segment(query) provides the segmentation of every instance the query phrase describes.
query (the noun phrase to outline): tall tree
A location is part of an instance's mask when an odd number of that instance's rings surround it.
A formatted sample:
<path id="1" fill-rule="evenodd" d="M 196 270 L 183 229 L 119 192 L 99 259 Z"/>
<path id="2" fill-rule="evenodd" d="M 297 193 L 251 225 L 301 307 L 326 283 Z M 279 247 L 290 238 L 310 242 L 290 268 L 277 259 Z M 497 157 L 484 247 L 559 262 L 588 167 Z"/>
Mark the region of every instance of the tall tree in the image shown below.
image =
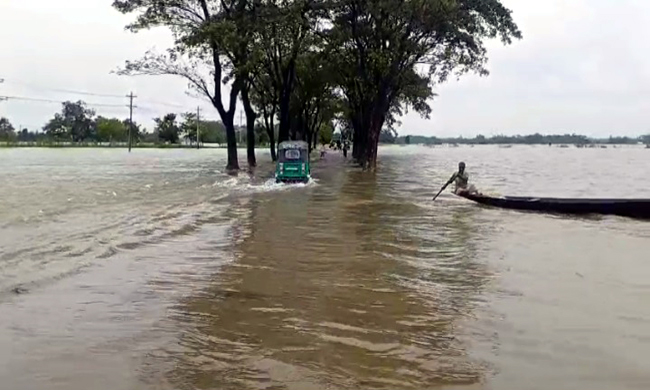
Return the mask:
<path id="1" fill-rule="evenodd" d="M 124 14 L 137 13 L 137 19 L 126 28 L 134 32 L 161 26 L 169 28 L 175 38 L 174 46 L 168 50 L 166 54 L 155 54 L 148 51 L 142 59 L 134 61 L 127 61 L 126 66 L 118 74 L 136 75 L 140 74 L 151 75 L 175 75 L 185 78 L 193 90 L 208 98 L 218 112 L 226 130 L 228 153 L 227 170 L 239 170 L 236 136 L 234 128 L 234 116 L 236 109 L 237 98 L 242 87 L 242 80 L 237 77 L 230 81 L 227 77 L 229 63 L 226 50 L 218 39 L 215 26 L 219 26 L 221 11 L 233 4 L 224 1 L 210 0 L 115 0 L 112 5 Z M 223 103 L 223 84 L 232 81 L 227 104 Z"/>
<path id="2" fill-rule="evenodd" d="M 311 148 L 317 143 L 319 130 L 323 124 L 333 119 L 340 107 L 339 100 L 334 90 L 335 86 L 332 75 L 333 70 L 321 51 L 308 51 L 303 53 L 297 58 L 296 75 L 296 80 L 291 103 L 291 117 L 295 118 L 292 124 L 291 139 L 303 139 L 308 142 Z"/>
<path id="3" fill-rule="evenodd" d="M 512 19 L 510 11 L 497 0 L 416 0 L 396 1 L 388 0 L 370 1 L 348 0 L 332 0 L 331 6 L 332 24 L 327 34 L 331 58 L 340 70 L 339 81 L 347 101 L 351 121 L 354 127 L 356 151 L 354 155 L 362 165 L 374 169 L 376 165 L 377 149 L 380 134 L 392 108 L 397 104 L 408 105 L 411 91 L 405 90 L 405 86 L 421 83 L 416 81 L 418 77 L 433 82 L 443 82 L 451 74 L 460 75 L 467 72 L 476 72 L 481 75 L 486 75 L 487 52 L 483 43 L 485 39 L 500 38 L 504 44 L 510 43 L 512 38 L 520 38 L 521 34 Z"/>
<path id="4" fill-rule="evenodd" d="M 197 123 L 197 113 L 188 112 L 183 114 L 183 121 L 181 125 L 180 124 L 181 135 L 192 143 L 197 142 L 197 125 L 199 128 L 199 135 L 201 131 L 201 123 Z"/>
<path id="5" fill-rule="evenodd" d="M 73 142 L 77 142 L 96 139 L 96 128 L 94 119 L 95 111 L 86 107 L 86 104 L 82 101 L 73 102 L 67 101 L 62 104 L 61 113 L 57 113 L 43 128 L 47 135 L 55 139 L 60 140 L 67 139 Z"/>
<path id="6" fill-rule="evenodd" d="M 228 78 L 233 80 L 239 85 L 242 102 L 246 116 L 247 141 L 247 159 L 249 167 L 256 167 L 255 146 L 255 123 L 257 116 L 250 98 L 254 78 L 253 71 L 256 67 L 256 62 L 258 58 L 255 54 L 255 32 L 259 27 L 260 18 L 259 11 L 263 3 L 258 0 L 220 0 L 221 10 L 205 29 L 205 33 L 210 40 L 214 41 L 228 60 L 229 70 Z"/>
<path id="7" fill-rule="evenodd" d="M 295 85 L 297 60 L 300 53 L 314 46 L 315 33 L 320 26 L 319 17 L 323 15 L 323 8 L 321 2 L 314 0 L 297 0 L 280 2 L 272 0 L 262 1 L 259 13 L 259 22 L 256 31 L 256 39 L 258 50 L 262 53 L 259 57 L 260 65 L 268 78 L 270 88 L 273 90 L 272 94 L 277 100 L 277 113 L 279 117 L 279 125 L 278 142 L 287 141 L 290 137 L 291 120 L 290 107 L 292 95 Z"/>
<path id="8" fill-rule="evenodd" d="M 263 126 L 267 134 L 271 156 L 273 161 L 277 161 L 276 144 L 276 125 L 275 121 L 279 104 L 279 99 L 277 95 L 278 91 L 274 88 L 270 77 L 259 70 L 255 75 L 255 81 L 252 85 L 250 97 L 250 101 L 257 109 L 261 116 Z"/>
<path id="9" fill-rule="evenodd" d="M 123 142 L 128 140 L 128 129 L 122 121 L 118 119 L 114 118 L 106 118 L 99 116 L 96 121 L 97 133 L 97 140 L 101 142 Z"/>
<path id="10" fill-rule="evenodd" d="M 226 144 L 226 131 L 224 126 L 222 122 L 216 121 L 201 121 L 200 139 L 202 143 L 207 143 Z"/>
<path id="11" fill-rule="evenodd" d="M 15 136 L 15 130 L 13 126 L 10 121 L 6 118 L 1 116 L 0 121 L 0 140 L 4 141 L 8 141 L 13 139 Z"/>
<path id="12" fill-rule="evenodd" d="M 168 113 L 163 118 L 154 118 L 155 126 L 155 131 L 158 135 L 159 140 L 165 142 L 174 143 L 178 143 L 181 130 L 176 121 L 176 114 L 172 113 Z"/>

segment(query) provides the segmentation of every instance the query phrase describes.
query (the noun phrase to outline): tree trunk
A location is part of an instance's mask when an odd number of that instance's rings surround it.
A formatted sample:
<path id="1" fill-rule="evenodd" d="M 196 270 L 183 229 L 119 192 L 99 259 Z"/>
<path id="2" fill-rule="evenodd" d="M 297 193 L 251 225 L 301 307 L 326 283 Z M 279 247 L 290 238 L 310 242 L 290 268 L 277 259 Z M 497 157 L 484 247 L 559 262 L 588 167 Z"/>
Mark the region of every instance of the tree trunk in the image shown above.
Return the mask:
<path id="1" fill-rule="evenodd" d="M 247 159 L 249 167 L 251 168 L 256 166 L 255 145 L 256 144 L 255 125 L 255 115 L 254 112 L 252 116 L 248 114 L 247 115 Z"/>
<path id="2" fill-rule="evenodd" d="M 274 117 L 274 113 L 271 113 L 268 118 L 265 118 L 266 129 L 269 137 L 271 158 L 273 162 L 277 162 L 277 157 L 275 141 L 275 132 Z"/>
<path id="3" fill-rule="evenodd" d="M 370 124 L 367 135 L 365 149 L 365 154 L 363 164 L 364 169 L 375 170 L 377 161 L 377 154 L 379 138 L 385 119 L 385 112 L 378 108 L 373 114 L 370 120 Z"/>
<path id="4" fill-rule="evenodd" d="M 366 149 L 368 137 L 369 125 L 368 121 L 364 120 L 365 118 L 361 111 L 352 118 L 353 134 L 353 159 L 359 164 L 363 166 L 366 153 Z"/>
<path id="5" fill-rule="evenodd" d="M 242 100 L 246 116 L 247 136 L 247 159 L 249 168 L 256 167 L 255 144 L 255 126 L 256 114 L 252 107 L 249 97 L 249 85 L 245 85 L 241 92 Z"/>
<path id="6" fill-rule="evenodd" d="M 289 109 L 290 97 L 290 93 L 284 93 L 284 90 L 282 94 L 281 94 L 279 107 L 280 111 L 280 122 L 278 138 L 278 142 L 281 142 L 289 140 L 290 132 L 290 115 Z"/>
<path id="7" fill-rule="evenodd" d="M 234 122 L 233 113 L 230 113 L 223 118 L 223 123 L 226 130 L 227 146 L 227 151 L 228 159 L 226 168 L 228 171 L 232 171 L 239 170 L 239 167 L 237 155 L 237 143 L 236 134 L 234 126 Z"/>
<path id="8" fill-rule="evenodd" d="M 270 150 L 272 161 L 275 162 L 277 161 L 277 157 L 275 141 L 275 135 L 272 127 L 271 130 L 268 134 L 270 142 Z"/>

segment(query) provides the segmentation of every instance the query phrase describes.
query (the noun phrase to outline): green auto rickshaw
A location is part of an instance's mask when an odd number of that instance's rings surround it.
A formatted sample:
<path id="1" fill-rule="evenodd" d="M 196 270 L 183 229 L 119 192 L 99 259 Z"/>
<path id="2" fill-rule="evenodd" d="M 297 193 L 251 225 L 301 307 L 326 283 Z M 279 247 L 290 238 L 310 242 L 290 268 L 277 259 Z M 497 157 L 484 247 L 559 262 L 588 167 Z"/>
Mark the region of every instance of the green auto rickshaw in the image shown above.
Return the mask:
<path id="1" fill-rule="evenodd" d="M 310 177 L 309 145 L 303 141 L 283 141 L 278 146 L 278 157 L 275 174 L 276 182 L 291 183 L 307 183 Z"/>

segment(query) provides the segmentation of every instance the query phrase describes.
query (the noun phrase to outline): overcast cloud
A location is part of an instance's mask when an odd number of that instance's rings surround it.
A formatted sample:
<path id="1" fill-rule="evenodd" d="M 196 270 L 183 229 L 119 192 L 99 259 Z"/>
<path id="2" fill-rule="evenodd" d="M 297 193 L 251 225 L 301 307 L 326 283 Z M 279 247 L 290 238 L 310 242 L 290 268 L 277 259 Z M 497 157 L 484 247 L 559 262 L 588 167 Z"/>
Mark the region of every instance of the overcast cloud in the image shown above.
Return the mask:
<path id="1" fill-rule="evenodd" d="M 438 87 L 432 118 L 426 121 L 413 112 L 404 117 L 400 133 L 445 136 L 455 135 L 577 132 L 594 136 L 650 134 L 650 40 L 650 0 L 503 0 L 523 32 L 524 39 L 506 47 L 497 42 L 490 43 L 490 77 L 465 76 L 459 81 L 452 80 Z M 217 113 L 209 104 L 186 95 L 186 84 L 182 79 L 170 77 L 126 77 L 109 74 L 127 59 L 139 58 L 148 48 L 163 50 L 172 43 L 168 32 L 162 29 L 136 34 L 124 31 L 123 27 L 131 19 L 120 14 L 111 7 L 112 0 L 0 0 L 0 77 L 6 80 L 0 87 L 0 95 L 20 96 L 61 101 L 82 99 L 90 103 L 127 104 L 126 98 L 84 96 L 53 91 L 44 88 L 88 91 L 103 94 L 125 95 L 132 91 L 137 94 L 135 119 L 150 127 L 152 117 L 171 112 L 194 111 L 199 104 L 209 118 L 218 119 Z M 0 102 L 0 116 L 7 116 L 14 124 L 33 129 L 40 128 L 61 106 L 53 103 L 11 100 Z M 128 117 L 127 107 L 95 107 L 100 115 Z"/>

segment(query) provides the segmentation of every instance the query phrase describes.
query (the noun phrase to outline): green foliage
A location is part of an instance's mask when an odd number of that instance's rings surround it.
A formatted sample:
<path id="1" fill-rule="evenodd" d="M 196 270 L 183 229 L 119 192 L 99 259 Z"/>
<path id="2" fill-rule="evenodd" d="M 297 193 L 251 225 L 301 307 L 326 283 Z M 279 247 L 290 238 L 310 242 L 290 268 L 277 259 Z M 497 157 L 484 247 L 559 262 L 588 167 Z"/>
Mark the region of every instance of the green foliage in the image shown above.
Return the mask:
<path id="1" fill-rule="evenodd" d="M 394 129 L 390 128 L 384 128 L 381 132 L 379 138 L 379 142 L 381 143 L 385 143 L 392 144 L 396 143 L 397 137 L 397 133 Z"/>
<path id="2" fill-rule="evenodd" d="M 61 140 L 66 139 L 74 142 L 78 142 L 92 140 L 96 138 L 96 129 L 94 120 L 95 112 L 94 110 L 86 108 L 86 104 L 82 101 L 72 102 L 67 101 L 62 104 L 63 107 L 61 112 L 56 114 L 42 129 L 52 138 L 56 140 Z"/>
<path id="3" fill-rule="evenodd" d="M 115 118 L 106 118 L 99 116 L 96 121 L 97 135 L 97 141 L 102 142 L 123 142 L 128 141 L 128 121 L 127 124 L 120 120 Z"/>
<path id="4" fill-rule="evenodd" d="M 647 145 L 650 145 L 650 134 L 648 134 L 640 137 L 640 141 Z"/>
<path id="5" fill-rule="evenodd" d="M 233 119 L 236 108 L 237 99 L 244 82 L 243 75 L 234 71 L 246 66 L 249 36 L 248 29 L 253 25 L 247 23 L 246 11 L 250 9 L 245 1 L 215 0 L 115 0 L 112 5 L 119 11 L 126 14 L 135 14 L 135 19 L 127 28 L 135 32 L 161 26 L 168 28 L 174 39 L 174 46 L 164 54 L 146 53 L 142 60 L 128 61 L 123 69 L 119 70 L 117 74 L 132 75 L 175 75 L 187 80 L 191 89 L 208 99 L 218 112 L 225 126 L 228 144 L 228 158 L 227 169 L 234 170 L 239 169 Z M 230 91 L 227 104 L 222 103 L 222 84 L 231 81 L 231 77 L 236 77 Z M 171 139 L 175 139 L 173 132 L 165 133 Z"/>
<path id="6" fill-rule="evenodd" d="M 341 125 L 343 138 L 354 141 L 353 156 L 365 166 L 374 167 L 378 141 L 395 140 L 394 128 L 407 110 L 414 110 L 427 119 L 431 113 L 430 101 L 434 96 L 433 87 L 451 76 L 458 76 L 470 72 L 486 75 L 487 51 L 483 42 L 496 38 L 507 44 L 521 35 L 508 10 L 497 0 L 386 0 L 370 1 L 344 0 L 162 0 L 115 0 L 113 6 L 123 13 L 136 15 L 134 21 L 129 27 L 133 32 L 160 26 L 168 27 L 174 38 L 174 46 L 162 55 L 147 53 L 141 60 L 128 62 L 121 74 L 178 75 L 188 80 L 191 88 L 208 98 L 219 113 L 225 128 L 229 148 L 228 168 L 237 168 L 236 137 L 233 118 L 239 93 L 244 103 L 248 123 L 256 142 L 275 143 L 275 128 L 278 123 L 278 141 L 294 138 L 316 142 L 324 130 L 324 124 L 336 121 Z M 196 125 L 186 118 L 181 127 L 186 138 L 196 140 Z M 221 84 L 232 82 L 228 104 L 222 104 Z M 256 120 L 260 121 L 266 135 L 252 125 Z"/>
<path id="7" fill-rule="evenodd" d="M 446 138 L 431 137 L 412 135 L 405 137 L 398 137 L 395 143 L 407 144 L 406 138 L 410 138 L 410 144 L 424 144 L 428 145 L 441 144 L 457 144 L 476 145 L 499 144 L 516 144 L 537 145 L 560 144 L 584 145 L 601 143 L 622 144 L 636 144 L 639 140 L 643 141 L 643 137 L 638 138 L 620 137 L 611 137 L 607 139 L 591 139 L 583 135 L 574 134 L 554 135 L 544 135 L 538 133 L 529 135 L 515 135 L 511 136 L 499 135 L 488 137 L 481 135 L 475 137 L 469 138 L 460 137 Z"/>
<path id="8" fill-rule="evenodd" d="M 11 123 L 7 118 L 1 117 L 0 120 L 0 141 L 9 141 L 13 140 L 16 136 L 14 127 Z"/>
<path id="9" fill-rule="evenodd" d="M 222 122 L 216 121 L 204 121 L 200 120 L 198 124 L 200 141 L 202 143 L 215 143 L 222 144 L 226 143 L 226 135 L 225 128 Z M 196 142 L 197 136 L 197 117 L 195 113 L 183 113 L 184 122 L 180 125 L 181 134 L 192 143 Z"/>
<path id="10" fill-rule="evenodd" d="M 364 165 L 374 166 L 376 159 L 376 146 L 385 122 L 394 118 L 410 107 L 426 116 L 431 112 L 426 102 L 433 96 L 430 84 L 442 82 L 450 75 L 459 75 L 469 72 L 488 74 L 485 66 L 487 58 L 483 40 L 499 37 L 505 44 L 521 35 L 508 10 L 497 0 L 468 0 L 464 1 L 430 0 L 409 0 L 405 1 L 383 0 L 368 2 L 359 2 L 355 0 L 332 0 L 332 24 L 327 34 L 329 57 L 339 71 L 338 82 L 346 99 L 348 118 L 355 130 L 355 145 L 361 149 L 361 154 L 355 150 L 355 157 Z M 425 69 L 421 75 L 417 67 Z"/>
<path id="11" fill-rule="evenodd" d="M 205 143 L 209 143 L 226 144 L 226 131 L 225 127 L 222 122 L 218 121 L 201 121 L 200 127 L 201 125 L 200 136 L 201 142 Z"/>
<path id="12" fill-rule="evenodd" d="M 319 137 L 319 143 L 323 144 L 328 145 L 332 142 L 333 138 L 334 131 L 334 127 L 333 123 L 330 121 L 321 124 L 319 132 L 318 131 Z"/>
<path id="13" fill-rule="evenodd" d="M 197 126 L 201 125 L 197 123 L 197 114 L 189 112 L 191 113 L 186 113 L 182 115 L 184 120 L 180 126 L 181 134 L 188 140 L 192 143 L 197 142 Z M 200 126 L 199 128 L 198 131 L 201 132 Z"/>
<path id="14" fill-rule="evenodd" d="M 160 141 L 174 144 L 179 142 L 179 138 L 181 130 L 176 121 L 176 114 L 172 113 L 168 113 L 163 118 L 154 118 L 155 126 L 155 130 L 154 130 L 157 134 Z"/>
<path id="15" fill-rule="evenodd" d="M 255 125 L 256 143 L 259 145 L 268 145 L 270 142 L 270 138 L 268 133 L 263 125 L 259 124 Z"/>
<path id="16" fill-rule="evenodd" d="M 625 137 L 611 136 L 610 136 L 608 140 L 609 145 L 610 144 L 620 144 L 618 145 L 625 144 L 635 144 L 640 140 L 637 138 L 632 138 L 624 136 Z"/>

